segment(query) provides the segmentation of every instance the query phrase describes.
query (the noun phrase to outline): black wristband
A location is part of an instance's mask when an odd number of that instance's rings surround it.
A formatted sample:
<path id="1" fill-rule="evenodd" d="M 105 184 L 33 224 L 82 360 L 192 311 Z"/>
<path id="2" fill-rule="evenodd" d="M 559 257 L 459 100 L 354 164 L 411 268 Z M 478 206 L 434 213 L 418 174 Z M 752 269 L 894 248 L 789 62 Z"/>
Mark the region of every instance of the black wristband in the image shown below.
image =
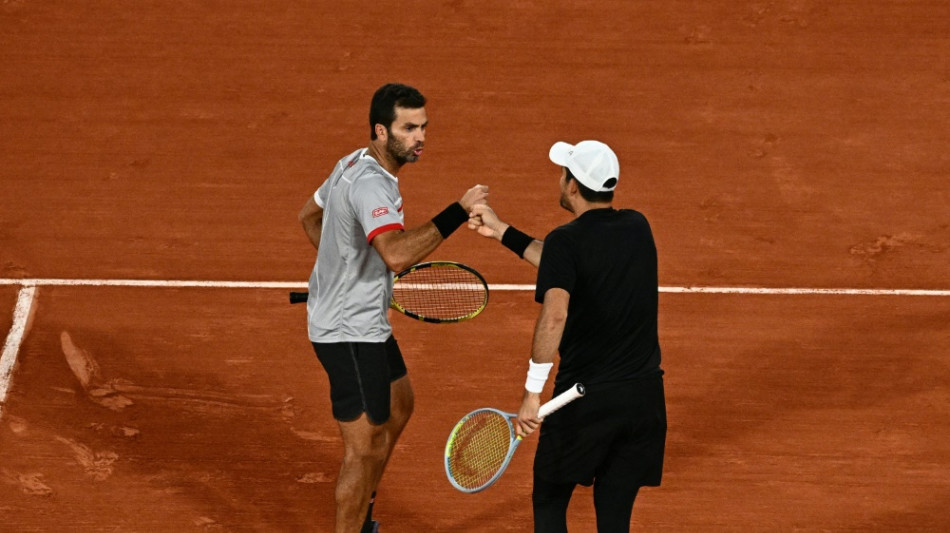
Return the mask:
<path id="1" fill-rule="evenodd" d="M 455 230 L 469 219 L 468 213 L 465 210 L 458 202 L 454 202 L 433 218 L 432 221 L 444 240 L 455 231 Z"/>
<path id="2" fill-rule="evenodd" d="M 522 258 L 524 257 L 524 253 L 527 248 L 534 240 L 534 238 L 524 233 L 509 225 L 508 227 L 502 236 L 501 243 L 506 247 Z"/>

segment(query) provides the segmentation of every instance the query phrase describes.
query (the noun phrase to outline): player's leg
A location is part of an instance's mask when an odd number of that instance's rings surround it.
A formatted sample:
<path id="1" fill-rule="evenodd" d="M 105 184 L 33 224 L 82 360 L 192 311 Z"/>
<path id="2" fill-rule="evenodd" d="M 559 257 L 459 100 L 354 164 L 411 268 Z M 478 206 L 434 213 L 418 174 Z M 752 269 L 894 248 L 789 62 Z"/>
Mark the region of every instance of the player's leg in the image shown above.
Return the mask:
<path id="1" fill-rule="evenodd" d="M 534 532 L 539 533 L 567 533 L 567 511 L 572 494 L 576 485 L 572 483 L 558 483 L 544 480 L 535 475 L 532 496 L 534 523 Z"/>
<path id="2" fill-rule="evenodd" d="M 391 397 L 389 367 L 385 343 L 314 343 L 314 349 L 330 380 L 330 392 L 334 418 L 338 421 L 344 445 L 344 456 L 338 479 L 336 491 L 337 514 L 336 529 L 338 533 L 359 531 L 366 518 L 371 496 L 377 485 L 391 450 L 391 430 L 386 426 L 392 417 L 390 411 Z M 407 418 L 400 413 L 400 419 Z"/>
<path id="3" fill-rule="evenodd" d="M 586 423 L 589 419 L 584 404 L 588 403 L 586 397 L 583 402 L 574 402 L 548 417 L 540 427 L 537 450 L 534 458 L 532 502 L 535 522 L 534 529 L 535 533 L 567 533 L 567 511 L 572 494 L 577 483 L 590 484 L 593 480 L 596 461 L 592 449 L 601 441 L 596 431 L 589 431 Z"/>
<path id="4" fill-rule="evenodd" d="M 662 377 L 656 376 L 639 381 L 636 387 L 621 388 L 607 392 L 609 403 L 614 411 L 603 419 L 617 428 L 617 432 L 609 442 L 609 450 L 596 470 L 593 495 L 599 533 L 625 533 L 629 532 L 634 503 L 641 486 L 660 485 L 665 444 L 666 422 Z"/>
<path id="5" fill-rule="evenodd" d="M 396 443 L 403 430 L 407 424 L 413 410 L 414 396 L 408 376 L 404 376 L 392 383 L 391 388 L 392 407 L 390 419 L 383 426 L 385 437 L 385 455 L 376 477 L 372 484 L 372 491 L 362 527 L 361 533 L 373 533 L 375 529 L 372 514 L 376 496 L 376 490 L 381 480 Z"/>
<path id="6" fill-rule="evenodd" d="M 387 457 L 388 450 L 386 432 L 383 426 L 370 423 L 367 416 L 363 415 L 358 420 L 339 423 L 344 445 L 344 457 L 338 478 L 335 496 L 337 506 L 336 519 L 336 533 L 350 533 L 360 530 L 366 519 L 371 495 L 380 476 Z"/>
<path id="7" fill-rule="evenodd" d="M 414 395 L 408 375 L 404 376 L 391 384 L 391 415 L 388 421 L 384 424 L 386 452 L 384 462 L 380 470 L 376 485 L 381 480 L 385 467 L 400 436 L 408 423 L 414 408 Z"/>
<path id="8" fill-rule="evenodd" d="M 391 335 L 381 347 L 385 357 L 386 376 L 389 382 L 388 393 L 388 404 L 372 392 L 368 394 L 368 402 L 371 412 L 382 411 L 382 405 L 388 406 L 389 416 L 386 422 L 382 424 L 385 435 L 385 455 L 375 480 L 373 480 L 369 504 L 363 524 L 362 533 L 373 533 L 377 524 L 372 517 L 376 496 L 376 490 L 381 480 L 398 439 L 410 419 L 414 406 L 414 395 L 403 358 L 397 342 Z M 381 385 L 371 390 L 381 392 L 385 391 Z M 378 344 L 373 348 L 381 348 Z"/>
<path id="9" fill-rule="evenodd" d="M 390 417 L 385 424 L 387 448 L 386 456 L 377 478 L 373 484 L 374 489 L 371 495 L 370 504 L 365 517 L 362 533 L 373 533 L 375 523 L 372 518 L 372 514 L 376 495 L 376 488 L 381 480 L 396 443 L 411 417 L 414 407 L 414 394 L 405 364 L 400 350 L 394 337 L 390 336 L 385 344 L 390 383 Z"/>
<path id="10" fill-rule="evenodd" d="M 594 484 L 594 503 L 598 533 L 629 533 L 632 514 L 634 503 L 639 487 L 625 483 L 617 485 L 612 485 L 597 478 Z"/>
<path id="11" fill-rule="evenodd" d="M 613 419 L 613 423 L 622 428 L 614 438 L 606 442 L 609 452 L 604 455 L 602 462 L 597 469 L 593 487 L 593 496 L 598 533 L 628 533 L 635 499 L 640 487 L 639 480 L 641 472 L 638 455 L 639 447 L 634 443 L 629 426 L 630 421 L 623 419 L 628 415 L 622 414 L 617 418 Z"/>
<path id="12" fill-rule="evenodd" d="M 380 472 L 380 479 L 390 456 L 395 445 L 406 426 L 414 410 L 414 393 L 409 379 L 407 370 L 400 350 L 394 337 L 390 336 L 385 344 L 390 383 L 390 416 L 384 425 L 386 433 L 388 448 L 383 468 Z"/>

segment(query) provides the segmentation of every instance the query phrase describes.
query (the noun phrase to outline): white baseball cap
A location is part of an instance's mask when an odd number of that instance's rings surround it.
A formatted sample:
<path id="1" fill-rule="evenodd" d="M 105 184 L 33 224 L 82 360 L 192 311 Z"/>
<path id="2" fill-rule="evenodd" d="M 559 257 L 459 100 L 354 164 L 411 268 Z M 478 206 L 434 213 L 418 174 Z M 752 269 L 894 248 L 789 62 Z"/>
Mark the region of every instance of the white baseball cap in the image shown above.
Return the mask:
<path id="1" fill-rule="evenodd" d="M 619 176 L 619 162 L 617 157 L 610 147 L 601 142 L 593 140 L 584 140 L 575 145 L 564 142 L 557 142 L 550 148 L 549 159 L 556 164 L 568 168 L 576 179 L 586 187 L 596 192 L 612 191 L 616 187 Z"/>

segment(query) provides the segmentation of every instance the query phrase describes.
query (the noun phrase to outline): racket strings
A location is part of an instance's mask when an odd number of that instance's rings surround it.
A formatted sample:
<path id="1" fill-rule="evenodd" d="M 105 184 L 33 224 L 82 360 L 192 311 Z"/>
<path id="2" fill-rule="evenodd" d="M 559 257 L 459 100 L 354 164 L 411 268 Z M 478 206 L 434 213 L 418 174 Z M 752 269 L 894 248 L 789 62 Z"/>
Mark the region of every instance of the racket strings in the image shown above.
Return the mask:
<path id="1" fill-rule="evenodd" d="M 451 267 L 432 267 L 416 270 L 399 278 L 393 289 L 393 298 L 403 308 L 416 314 L 432 318 L 446 320 L 462 318 L 476 312 L 485 305 L 487 297 L 487 288 L 479 278 L 467 270 Z"/>
<path id="2" fill-rule="evenodd" d="M 462 422 L 455 432 L 455 436 L 447 453 L 449 472 L 458 485 L 467 489 L 474 489 L 482 486 L 489 482 L 504 464 L 512 442 L 512 432 L 510 422 L 499 413 L 491 411 L 476 412 Z"/>

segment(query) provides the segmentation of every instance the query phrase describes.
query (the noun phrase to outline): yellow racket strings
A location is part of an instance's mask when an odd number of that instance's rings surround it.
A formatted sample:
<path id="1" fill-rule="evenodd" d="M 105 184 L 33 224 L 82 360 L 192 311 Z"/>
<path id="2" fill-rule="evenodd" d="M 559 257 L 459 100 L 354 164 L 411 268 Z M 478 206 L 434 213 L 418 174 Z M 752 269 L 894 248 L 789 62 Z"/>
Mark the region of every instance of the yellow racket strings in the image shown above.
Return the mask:
<path id="1" fill-rule="evenodd" d="M 447 454 L 449 470 L 454 480 L 463 488 L 472 489 L 480 487 L 489 481 L 504 464 L 511 442 L 511 431 L 509 421 L 499 413 L 491 411 L 480 411 L 467 418 L 457 429 Z"/>
<path id="2" fill-rule="evenodd" d="M 393 299 L 404 309 L 415 314 L 435 319 L 450 320 L 466 317 L 479 310 L 485 303 L 488 289 L 477 276 L 467 270 L 451 265 L 436 265 L 413 271 L 400 277 L 394 286 Z"/>

